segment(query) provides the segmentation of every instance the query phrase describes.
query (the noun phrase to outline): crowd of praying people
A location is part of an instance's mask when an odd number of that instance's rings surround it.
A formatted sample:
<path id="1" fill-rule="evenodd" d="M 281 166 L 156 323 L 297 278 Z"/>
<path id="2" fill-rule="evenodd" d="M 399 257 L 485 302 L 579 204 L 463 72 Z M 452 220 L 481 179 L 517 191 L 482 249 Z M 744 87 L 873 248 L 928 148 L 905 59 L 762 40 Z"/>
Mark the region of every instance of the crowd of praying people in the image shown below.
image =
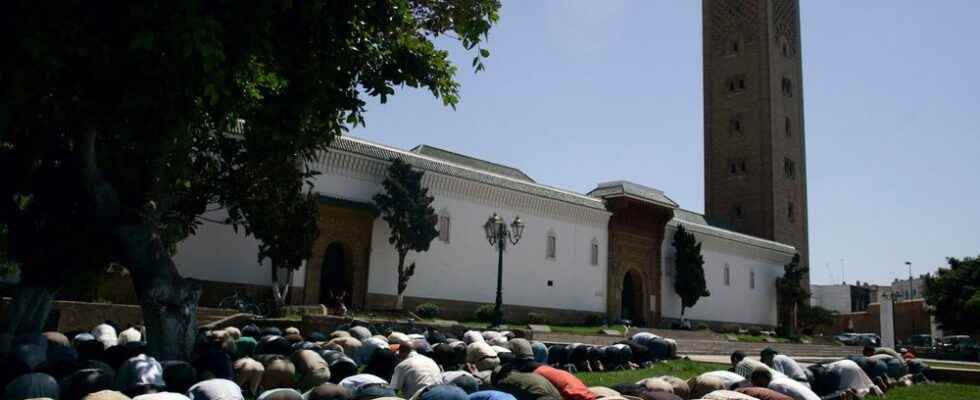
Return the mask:
<path id="1" fill-rule="evenodd" d="M 696 399 L 721 400 L 797 400 L 846 399 L 883 394 L 889 387 L 928 374 L 925 365 L 888 349 L 869 349 L 864 356 L 802 368 L 794 359 L 767 349 L 758 362 L 738 352 L 732 355 L 732 369 L 708 372 L 686 380 L 663 375 L 606 387 L 588 387 L 574 374 L 578 372 L 632 370 L 650 367 L 653 363 L 677 357 L 677 342 L 643 331 L 613 345 L 599 346 L 578 343 L 549 345 L 516 337 L 512 332 L 468 331 L 459 336 L 434 330 L 412 333 L 374 332 L 366 325 L 343 326 L 331 333 L 303 332 L 296 328 L 259 327 L 253 324 L 199 332 L 191 361 L 157 360 L 146 354 L 145 332 L 134 326 L 120 331 L 109 322 L 97 326 L 89 332 L 47 332 L 40 336 L 14 338 L 8 354 L 0 354 L 0 383 L 4 400 L 50 399 L 55 400 L 395 400 L 673 400 Z"/>

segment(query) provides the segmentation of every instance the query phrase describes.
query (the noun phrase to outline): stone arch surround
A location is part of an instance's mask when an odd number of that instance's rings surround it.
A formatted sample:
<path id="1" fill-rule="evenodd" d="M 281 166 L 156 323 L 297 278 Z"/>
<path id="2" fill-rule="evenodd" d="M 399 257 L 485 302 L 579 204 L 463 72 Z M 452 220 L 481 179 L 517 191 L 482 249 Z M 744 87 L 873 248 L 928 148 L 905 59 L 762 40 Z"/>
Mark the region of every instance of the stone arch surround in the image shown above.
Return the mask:
<path id="1" fill-rule="evenodd" d="M 312 247 L 311 256 L 306 265 L 305 284 L 302 296 L 296 296 L 293 303 L 310 304 L 320 304 L 320 279 L 323 261 L 328 246 L 338 241 L 343 247 L 351 276 L 351 306 L 362 309 L 366 303 L 371 239 L 373 225 L 376 214 L 370 205 L 351 202 L 347 203 L 330 199 L 321 199 L 317 222 L 320 232 Z"/>

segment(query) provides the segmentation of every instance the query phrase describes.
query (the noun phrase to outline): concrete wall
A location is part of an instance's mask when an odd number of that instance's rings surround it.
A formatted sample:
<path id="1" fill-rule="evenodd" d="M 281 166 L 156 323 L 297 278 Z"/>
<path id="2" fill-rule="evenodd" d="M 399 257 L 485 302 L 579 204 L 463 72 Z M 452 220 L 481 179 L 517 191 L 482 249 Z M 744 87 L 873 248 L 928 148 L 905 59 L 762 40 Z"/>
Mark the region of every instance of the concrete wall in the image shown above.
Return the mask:
<path id="1" fill-rule="evenodd" d="M 915 334 L 931 334 L 930 317 L 923 299 L 908 301 L 896 301 L 894 310 L 895 314 L 894 322 L 895 326 L 895 335 L 898 340 L 904 340 Z M 817 327 L 816 332 L 832 335 L 844 332 L 870 333 L 881 334 L 880 321 L 881 303 L 872 303 L 867 312 L 843 313 L 836 316 L 834 324 L 830 326 Z"/>
<path id="2" fill-rule="evenodd" d="M 706 283 L 712 296 L 701 298 L 695 306 L 685 311 L 685 318 L 693 320 L 720 322 L 771 327 L 777 325 L 777 296 L 774 281 L 783 274 L 783 266 L 791 260 L 791 255 L 719 237 L 685 223 L 686 228 L 702 243 L 702 252 L 705 262 L 704 267 Z M 674 250 L 671 241 L 677 226 L 672 223 L 667 226 L 662 246 L 664 271 L 662 283 L 663 318 L 680 319 L 681 302 L 673 288 Z M 724 270 L 726 263 L 730 271 L 729 285 L 724 284 Z M 750 280 L 753 270 L 755 274 L 755 286 L 751 289 Z"/>
<path id="3" fill-rule="evenodd" d="M 606 312 L 607 249 L 608 224 L 591 225 L 543 216 L 519 213 L 526 226 L 522 240 L 504 252 L 504 304 L 597 312 Z M 489 246 L 482 226 L 493 212 L 498 212 L 509 224 L 518 213 L 512 210 L 457 197 L 450 193 L 432 192 L 434 210 L 450 215 L 451 231 L 449 244 L 435 239 L 427 253 L 410 253 L 406 263 L 416 262 L 417 268 L 414 277 L 409 281 L 405 296 L 484 303 L 492 303 L 495 298 L 497 270 L 497 250 Z M 397 254 L 388 240 L 389 234 L 387 224 L 379 217 L 374 223 L 370 258 L 369 295 L 395 295 L 397 280 Z M 317 178 L 314 188 L 323 194 L 355 201 L 372 202 L 371 197 L 383 189 L 378 181 L 325 173 Z M 546 242 L 549 232 L 557 237 L 556 259 L 545 258 Z M 595 266 L 590 265 L 590 253 L 593 240 L 599 244 L 599 263 Z"/>
<path id="4" fill-rule="evenodd" d="M 811 297 L 811 305 L 818 306 L 842 313 L 847 313 L 851 312 L 851 287 L 848 285 L 810 285 Z"/>

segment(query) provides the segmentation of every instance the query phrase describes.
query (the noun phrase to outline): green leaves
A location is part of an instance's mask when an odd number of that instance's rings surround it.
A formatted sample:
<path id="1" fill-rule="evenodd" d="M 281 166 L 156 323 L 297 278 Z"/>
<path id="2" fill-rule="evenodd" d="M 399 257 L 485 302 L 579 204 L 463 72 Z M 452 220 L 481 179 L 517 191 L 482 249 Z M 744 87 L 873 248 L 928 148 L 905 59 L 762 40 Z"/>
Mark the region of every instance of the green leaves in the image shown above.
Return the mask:
<path id="1" fill-rule="evenodd" d="M 683 225 L 680 225 L 674 235 L 672 245 L 675 251 L 675 267 L 674 288 L 682 302 L 682 315 L 685 308 L 693 307 L 701 297 L 709 297 L 711 292 L 707 290 L 703 267 L 704 261 L 701 251 L 701 243 L 697 241 L 694 235 L 686 230 Z"/>
<path id="2" fill-rule="evenodd" d="M 435 210 L 431 206 L 434 198 L 428 195 L 428 189 L 422 185 L 423 172 L 413 170 L 410 165 L 399 158 L 394 160 L 388 169 L 388 177 L 382 182 L 386 192 L 376 194 L 373 199 L 382 218 L 388 225 L 391 233 L 389 240 L 399 254 L 399 294 L 403 292 L 408 280 L 415 272 L 415 263 L 411 264 L 406 270 L 403 266 L 405 255 L 411 251 L 420 252 L 428 250 L 431 243 L 438 235 Z"/>
<path id="3" fill-rule="evenodd" d="M 810 296 L 808 288 L 804 286 L 804 279 L 809 273 L 808 267 L 800 264 L 800 255 L 796 254 L 790 262 L 784 266 L 784 273 L 782 277 L 776 280 L 776 284 L 780 299 L 788 304 L 802 305 Z"/>
<path id="4" fill-rule="evenodd" d="M 0 225 L 21 214 L 29 220 L 10 225 L 15 237 L 26 238 L 32 226 L 50 227 L 55 234 L 39 236 L 48 239 L 62 234 L 65 246 L 75 246 L 72 232 L 113 228 L 76 222 L 91 211 L 80 197 L 81 175 L 77 173 L 83 134 L 97 131 L 96 160 L 104 184 L 119 196 L 119 222 L 151 225 L 170 248 L 197 229 L 201 213 L 221 207 L 229 212 L 229 222 L 261 240 L 259 259 L 270 258 L 278 265 L 299 266 L 315 233 L 316 200 L 307 184 L 315 172 L 302 168 L 328 149 L 332 140 L 354 126 L 366 124 L 365 107 L 368 96 L 386 101 L 404 86 L 427 89 L 448 107 L 459 102 L 459 87 L 448 51 L 435 47 L 432 39 L 443 34 L 457 36 L 465 50 L 477 49 L 478 59 L 490 54 L 479 46 L 498 17 L 498 0 L 363 0 L 318 2 L 254 3 L 210 0 L 166 2 L 134 0 L 121 7 L 78 3 L 13 3 L 3 16 L 0 39 L 8 53 L 0 61 L 0 97 L 0 168 L 12 178 L 0 184 Z M 30 215 L 12 211 L 30 205 Z M 34 197 L 14 198 L 15 192 Z M 428 195 L 416 194 L 420 202 Z"/>
<path id="5" fill-rule="evenodd" d="M 949 268 L 939 268 L 935 276 L 927 276 L 924 297 L 932 312 L 944 331 L 965 334 L 974 334 L 980 331 L 980 321 L 976 317 L 980 309 L 980 258 L 968 258 L 961 259 L 948 258 Z"/>

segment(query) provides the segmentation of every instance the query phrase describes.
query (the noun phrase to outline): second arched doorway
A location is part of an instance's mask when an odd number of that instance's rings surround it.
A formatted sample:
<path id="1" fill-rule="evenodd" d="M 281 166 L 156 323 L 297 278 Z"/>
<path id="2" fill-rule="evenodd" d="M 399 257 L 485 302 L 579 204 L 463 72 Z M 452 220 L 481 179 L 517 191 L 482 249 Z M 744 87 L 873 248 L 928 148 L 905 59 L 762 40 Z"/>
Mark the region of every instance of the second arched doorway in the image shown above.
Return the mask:
<path id="1" fill-rule="evenodd" d="M 351 254 L 344 244 L 339 242 L 334 242 L 327 246 L 323 256 L 320 272 L 320 288 L 319 299 L 321 304 L 332 304 L 336 296 L 344 295 L 344 303 L 350 305 L 353 288 L 353 277 L 351 265 Z"/>
<path id="2" fill-rule="evenodd" d="M 623 319 L 628 319 L 636 326 L 643 326 L 645 313 L 643 305 L 644 289 L 643 275 L 634 269 L 630 269 L 624 274 L 621 298 L 621 314 Z"/>

